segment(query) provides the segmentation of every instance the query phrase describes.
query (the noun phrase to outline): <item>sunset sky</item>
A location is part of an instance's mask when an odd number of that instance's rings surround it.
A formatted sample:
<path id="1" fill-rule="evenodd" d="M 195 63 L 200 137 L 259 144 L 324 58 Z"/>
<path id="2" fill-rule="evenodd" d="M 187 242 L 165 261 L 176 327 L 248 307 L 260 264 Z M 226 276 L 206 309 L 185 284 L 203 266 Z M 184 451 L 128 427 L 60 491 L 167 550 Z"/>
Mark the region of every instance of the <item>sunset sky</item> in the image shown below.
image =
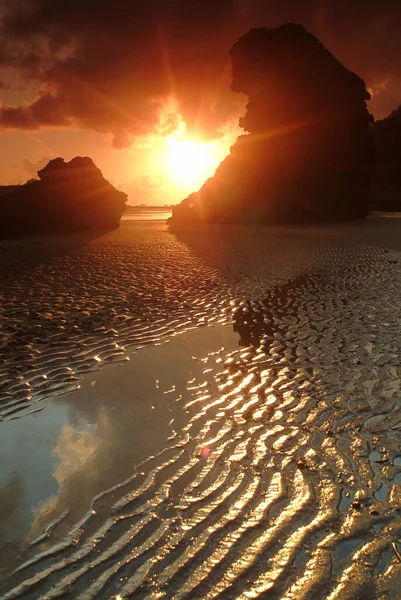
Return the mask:
<path id="1" fill-rule="evenodd" d="M 2 31 L 0 46 L 0 125 L 1 143 L 0 184 L 21 183 L 32 177 L 51 158 L 62 155 L 67 161 L 77 155 L 92 157 L 106 178 L 129 195 L 129 203 L 165 204 L 178 202 L 201 184 L 224 156 L 240 131 L 236 124 L 247 99 L 231 92 L 229 50 L 238 37 L 252 27 L 275 27 L 285 22 L 300 22 L 348 67 L 364 79 L 373 97 L 368 106 L 376 118 L 384 117 L 401 103 L 401 0 L 282 0 L 278 2 L 263 0 L 23 0 L 0 0 Z"/>

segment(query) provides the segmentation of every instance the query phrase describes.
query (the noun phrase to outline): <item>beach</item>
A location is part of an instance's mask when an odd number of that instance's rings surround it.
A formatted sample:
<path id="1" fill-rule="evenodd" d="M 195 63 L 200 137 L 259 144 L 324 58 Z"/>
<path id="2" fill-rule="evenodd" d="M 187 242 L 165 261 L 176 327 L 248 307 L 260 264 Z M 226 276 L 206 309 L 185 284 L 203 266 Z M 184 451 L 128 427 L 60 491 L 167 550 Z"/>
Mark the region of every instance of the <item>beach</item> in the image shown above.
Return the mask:
<path id="1" fill-rule="evenodd" d="M 244 598 L 311 599 L 396 598 L 401 585 L 401 214 L 375 214 L 362 222 L 300 227 L 193 226 L 170 232 L 164 220 L 123 219 L 118 230 L 103 234 L 50 235 L 0 241 L 0 598 L 15 598 Z"/>

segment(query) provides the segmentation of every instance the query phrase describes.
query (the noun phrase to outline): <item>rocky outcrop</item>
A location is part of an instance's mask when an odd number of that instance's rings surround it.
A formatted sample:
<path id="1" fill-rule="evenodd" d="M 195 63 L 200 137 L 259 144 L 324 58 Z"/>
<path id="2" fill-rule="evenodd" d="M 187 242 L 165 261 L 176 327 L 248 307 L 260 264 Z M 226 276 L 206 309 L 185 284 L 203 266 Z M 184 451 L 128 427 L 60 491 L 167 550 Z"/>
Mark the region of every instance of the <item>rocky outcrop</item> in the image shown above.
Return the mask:
<path id="1" fill-rule="evenodd" d="M 20 187 L 19 183 L 15 185 L 8 185 L 0 186 L 0 197 L 4 196 L 12 192 Z"/>
<path id="2" fill-rule="evenodd" d="M 371 124 L 373 119 L 367 109 L 366 101 L 370 98 L 362 79 L 347 69 L 312 35 L 299 25 L 287 24 L 275 29 L 253 29 L 243 36 L 231 49 L 233 91 L 246 94 L 249 98 L 246 114 L 239 123 L 249 134 L 240 137 L 231 149 L 230 154 L 198 192 L 192 194 L 174 209 L 170 224 L 182 222 L 293 222 L 347 219 L 363 217 L 369 212 L 368 192 L 375 153 Z"/>
<path id="3" fill-rule="evenodd" d="M 51 160 L 38 174 L 40 179 L 31 181 L 10 191 L 0 199 L 0 237 L 12 237 L 29 233 L 60 232 L 72 232 L 86 230 L 110 230 L 118 227 L 121 216 L 125 208 L 126 194 L 117 190 L 108 182 L 90 158 L 86 157 L 77 157 L 66 163 L 61 157 Z"/>
<path id="4" fill-rule="evenodd" d="M 376 122 L 373 129 L 374 133 L 377 151 L 377 158 L 375 170 L 375 180 L 380 183 L 397 186 L 401 186 L 401 105 L 387 117 Z"/>
<path id="5" fill-rule="evenodd" d="M 371 201 L 372 209 L 387 212 L 401 212 L 401 105 L 384 119 L 379 120 L 374 123 L 373 130 L 375 140 L 377 157 L 372 180 Z"/>

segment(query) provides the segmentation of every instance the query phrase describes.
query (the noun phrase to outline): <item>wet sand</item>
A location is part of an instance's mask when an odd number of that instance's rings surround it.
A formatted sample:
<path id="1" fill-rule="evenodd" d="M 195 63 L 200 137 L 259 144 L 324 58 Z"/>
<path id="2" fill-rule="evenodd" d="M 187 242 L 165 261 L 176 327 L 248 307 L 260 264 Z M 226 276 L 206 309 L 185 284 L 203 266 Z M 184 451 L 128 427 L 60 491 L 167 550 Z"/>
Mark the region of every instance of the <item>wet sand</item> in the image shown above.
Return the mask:
<path id="1" fill-rule="evenodd" d="M 374 216 L 364 223 L 295 228 L 194 227 L 191 231 L 169 233 L 164 223 L 123 222 L 119 231 L 90 239 L 86 236 L 48 237 L 0 242 L 1 277 L 0 450 L 0 594 L 5 598 L 129 598 L 259 598 L 396 598 L 401 585 L 401 406 L 400 366 L 401 320 L 401 218 Z"/>

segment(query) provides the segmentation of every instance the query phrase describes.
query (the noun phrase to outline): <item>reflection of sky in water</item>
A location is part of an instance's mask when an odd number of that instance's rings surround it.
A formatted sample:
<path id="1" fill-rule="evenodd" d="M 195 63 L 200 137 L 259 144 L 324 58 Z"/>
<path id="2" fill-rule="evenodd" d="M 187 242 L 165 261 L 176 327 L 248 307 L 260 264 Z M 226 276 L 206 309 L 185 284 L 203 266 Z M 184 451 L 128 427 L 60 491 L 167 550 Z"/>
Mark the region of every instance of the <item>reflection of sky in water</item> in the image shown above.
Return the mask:
<path id="1" fill-rule="evenodd" d="M 84 466 L 94 455 L 99 447 L 101 442 L 100 438 L 94 435 L 95 427 L 87 425 L 84 429 L 79 430 L 76 426 L 70 425 L 65 425 L 61 430 L 59 438 L 56 446 L 52 452 L 52 455 L 58 458 L 59 462 L 53 474 L 60 487 L 71 474 Z"/>
<path id="2" fill-rule="evenodd" d="M 7 554 L 4 544 L 7 540 L 33 540 L 40 536 L 46 526 L 67 512 L 69 523 L 75 522 L 86 512 L 94 496 L 130 476 L 135 465 L 160 451 L 174 431 L 179 431 L 187 419 L 183 404 L 199 389 L 199 382 L 206 387 L 208 381 L 203 360 L 194 359 L 194 355 L 217 357 L 223 346 L 236 347 L 237 336 L 229 325 L 190 331 L 165 344 L 143 348 L 126 363 L 106 366 L 102 371 L 88 374 L 81 382 L 80 390 L 48 402 L 42 412 L 2 423 L 2 434 L 0 440 L 0 550 Z M 209 449 L 205 445 L 201 456 L 207 460 Z"/>
<path id="3" fill-rule="evenodd" d="M 64 495 L 68 495 L 68 485 L 73 476 L 87 469 L 89 480 L 92 463 L 102 448 L 102 444 L 106 441 L 109 423 L 105 409 L 101 408 L 98 414 L 96 425 L 85 424 L 84 420 L 80 417 L 77 423 L 76 415 L 70 411 L 70 415 L 73 415 L 74 424 L 67 424 L 62 426 L 55 446 L 50 455 L 56 459 L 56 466 L 51 475 L 58 484 L 56 494 L 49 497 L 38 505 L 34 506 L 32 523 L 29 534 L 30 539 L 35 538 L 48 522 L 59 516 L 59 514 L 64 507 L 60 507 L 60 501 Z"/>
<path id="4" fill-rule="evenodd" d="M 62 450 L 63 436 L 73 440 L 73 431 L 87 427 L 86 421 L 74 414 L 75 426 L 69 425 L 69 407 L 62 404 L 49 403 L 45 410 L 39 413 L 11 421 L 3 428 L 0 439 L 0 544 L 11 537 L 15 539 L 25 535 L 29 530 L 32 517 L 32 509 L 58 493 L 60 481 L 63 477 L 63 470 L 71 470 L 75 466 L 71 464 L 74 454 L 69 459 Z M 11 507 L 13 511 L 15 520 L 7 525 L 7 513 Z M 86 436 L 90 436 L 90 431 L 86 429 Z"/>

